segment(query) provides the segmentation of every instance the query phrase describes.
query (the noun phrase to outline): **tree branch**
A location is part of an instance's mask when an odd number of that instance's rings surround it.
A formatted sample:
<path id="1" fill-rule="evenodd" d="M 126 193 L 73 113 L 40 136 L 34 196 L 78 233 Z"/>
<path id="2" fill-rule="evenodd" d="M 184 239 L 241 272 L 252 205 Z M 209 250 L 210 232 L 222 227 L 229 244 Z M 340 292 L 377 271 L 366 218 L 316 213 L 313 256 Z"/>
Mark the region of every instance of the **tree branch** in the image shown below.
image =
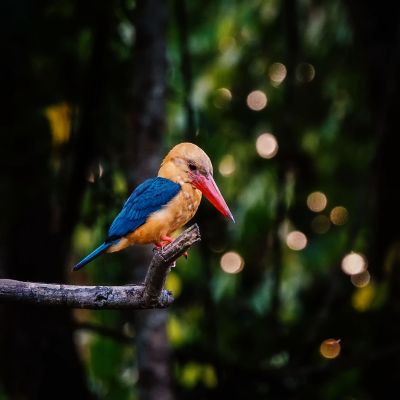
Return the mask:
<path id="1" fill-rule="evenodd" d="M 168 273 L 173 265 L 174 261 L 186 251 L 194 244 L 200 240 L 200 232 L 197 224 L 194 224 L 183 232 L 182 234 L 169 245 L 163 248 L 163 250 L 156 253 L 153 258 L 149 267 L 145 280 L 143 297 L 146 304 L 156 304 L 160 296 Z"/>
<path id="2" fill-rule="evenodd" d="M 174 241 L 155 253 L 148 269 L 144 285 L 110 286 L 82 286 L 25 282 L 7 279 L 0 279 L 0 303 L 17 303 L 58 306 L 93 309 L 135 309 L 164 308 L 169 306 L 174 300 L 172 294 L 163 288 L 167 275 L 177 259 L 194 244 L 200 240 L 200 233 L 197 224 L 188 228 Z"/>

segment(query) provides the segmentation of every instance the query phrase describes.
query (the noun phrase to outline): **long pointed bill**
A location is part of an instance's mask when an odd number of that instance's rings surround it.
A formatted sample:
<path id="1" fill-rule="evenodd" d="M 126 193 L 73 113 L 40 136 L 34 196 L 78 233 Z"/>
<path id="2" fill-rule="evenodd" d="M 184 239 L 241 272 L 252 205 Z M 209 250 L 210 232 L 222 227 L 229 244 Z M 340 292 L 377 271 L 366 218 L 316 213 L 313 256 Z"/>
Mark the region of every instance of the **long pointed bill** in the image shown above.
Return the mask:
<path id="1" fill-rule="evenodd" d="M 235 222 L 234 218 L 212 176 L 210 175 L 205 176 L 201 174 L 192 174 L 193 181 L 193 185 L 201 191 L 204 195 L 214 206 L 221 214 Z"/>

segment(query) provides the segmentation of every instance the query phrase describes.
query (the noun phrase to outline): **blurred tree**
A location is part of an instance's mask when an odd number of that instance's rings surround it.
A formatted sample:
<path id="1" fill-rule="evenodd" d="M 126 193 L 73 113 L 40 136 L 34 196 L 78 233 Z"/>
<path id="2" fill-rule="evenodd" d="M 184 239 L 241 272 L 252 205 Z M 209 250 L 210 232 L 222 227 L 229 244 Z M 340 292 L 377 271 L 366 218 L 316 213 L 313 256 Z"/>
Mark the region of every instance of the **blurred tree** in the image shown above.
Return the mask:
<path id="1" fill-rule="evenodd" d="M 71 236 L 78 218 L 88 170 L 97 152 L 95 134 L 98 119 L 97 114 L 104 98 L 103 86 L 98 84 L 103 80 L 113 3 L 104 4 L 93 10 L 93 49 L 86 68 L 76 73 L 61 70 L 64 57 L 66 63 L 76 63 L 76 55 L 67 47 L 55 52 L 56 37 L 63 38 L 65 34 L 71 35 L 71 40 L 79 34 L 79 27 L 72 22 L 76 16 L 84 17 L 89 10 L 71 3 L 54 7 L 43 4 L 39 8 L 27 2 L 19 5 L 7 3 L 2 19 L 5 31 L 2 37 L 2 53 L 7 55 L 2 66 L 3 87 L 8 96 L 4 105 L 1 121 L 2 127 L 1 166 L 3 177 L 1 184 L 1 211 L 6 217 L 2 220 L 1 235 L 4 248 L 2 255 L 3 272 L 5 276 L 16 279 L 49 282 L 66 282 L 65 269 L 69 262 Z M 26 306 L 4 306 L 2 312 L 1 369 L 3 386 L 12 398 L 50 398 L 56 396 L 60 398 L 76 397 L 84 399 L 92 397 L 87 387 L 85 374 L 75 346 L 73 324 L 69 310 L 38 309 Z M 47 123 L 43 107 L 52 102 L 60 100 L 79 103 L 80 111 L 79 128 L 71 127 L 69 106 L 56 106 L 48 110 L 47 115 L 51 125 Z M 48 29 L 53 29 L 58 25 L 50 40 Z"/>
<path id="2" fill-rule="evenodd" d="M 400 234 L 398 227 L 400 223 L 398 182 L 398 102 L 397 95 L 400 89 L 400 80 L 398 74 L 400 67 L 400 7 L 398 3 L 387 2 L 380 4 L 357 1 L 348 5 L 357 41 L 360 47 L 362 57 L 367 67 L 365 71 L 368 84 L 368 105 L 371 118 L 371 126 L 377 147 L 376 157 L 371 172 L 371 180 L 374 185 L 370 194 L 373 201 L 374 216 L 369 251 L 373 265 L 373 271 L 378 281 L 383 282 L 388 281 L 387 306 L 380 315 L 375 316 L 377 325 L 391 327 L 388 329 L 377 330 L 372 338 L 372 346 L 379 349 L 382 343 L 396 350 L 400 332 L 399 327 L 390 323 L 399 318 L 400 308 L 400 280 L 399 276 L 400 260 L 399 256 Z M 399 362 L 400 355 L 395 351 L 377 360 L 365 369 L 364 382 L 370 394 L 375 398 L 390 396 L 397 379 L 398 371 L 392 367 Z M 379 385 L 375 378 L 379 374 Z"/>
<path id="3" fill-rule="evenodd" d="M 165 108 L 166 74 L 167 67 L 166 58 L 167 6 L 164 0 L 139 1 L 136 7 L 134 17 L 136 33 L 135 43 L 133 51 L 134 61 L 132 95 L 132 104 L 130 114 L 130 128 L 124 166 L 128 174 L 128 185 L 132 189 L 145 179 L 156 175 L 159 167 L 162 154 L 163 139 L 165 132 Z M 167 310 L 149 310 L 135 313 L 134 319 L 136 331 L 136 338 L 139 378 L 139 398 L 143 400 L 173 399 L 170 375 L 170 351 L 166 333 Z M 152 255 L 152 248 L 137 247 L 129 259 L 129 263 L 135 266 L 130 277 L 137 281 L 143 281 Z"/>

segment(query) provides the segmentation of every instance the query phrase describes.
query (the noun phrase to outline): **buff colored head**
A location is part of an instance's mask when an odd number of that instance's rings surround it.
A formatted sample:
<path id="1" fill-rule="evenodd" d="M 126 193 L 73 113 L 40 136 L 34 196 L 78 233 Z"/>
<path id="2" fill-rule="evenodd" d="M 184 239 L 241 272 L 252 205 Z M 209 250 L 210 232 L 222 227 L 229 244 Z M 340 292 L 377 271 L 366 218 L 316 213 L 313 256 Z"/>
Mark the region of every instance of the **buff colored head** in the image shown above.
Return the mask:
<path id="1" fill-rule="evenodd" d="M 207 199 L 226 217 L 228 217 L 234 221 L 233 216 L 228 207 L 213 178 L 213 168 L 210 159 L 204 151 L 199 147 L 191 143 L 181 143 L 172 148 L 164 159 L 158 175 L 174 181 L 180 184 L 189 183 L 202 192 Z"/>

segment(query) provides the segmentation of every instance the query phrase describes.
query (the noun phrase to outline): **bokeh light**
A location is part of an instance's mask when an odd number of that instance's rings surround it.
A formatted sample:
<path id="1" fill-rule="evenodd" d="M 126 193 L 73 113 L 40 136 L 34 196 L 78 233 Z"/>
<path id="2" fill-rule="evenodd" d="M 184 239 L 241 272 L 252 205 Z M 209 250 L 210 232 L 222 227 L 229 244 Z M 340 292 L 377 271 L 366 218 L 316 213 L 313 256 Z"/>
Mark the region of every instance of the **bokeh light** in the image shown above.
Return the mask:
<path id="1" fill-rule="evenodd" d="M 218 167 L 219 171 L 222 176 L 227 177 L 231 175 L 235 172 L 236 166 L 235 160 L 233 156 L 230 154 L 228 154 L 224 156 L 220 162 Z"/>
<path id="2" fill-rule="evenodd" d="M 49 122 L 51 130 L 53 144 L 57 145 L 61 145 L 65 143 L 69 140 L 71 131 L 71 127 L 72 109 L 70 105 L 66 103 L 62 103 L 49 106 L 45 109 L 45 114 Z"/>
<path id="3" fill-rule="evenodd" d="M 185 340 L 188 334 L 188 329 L 184 322 L 175 315 L 171 314 L 168 319 L 166 329 L 169 341 L 174 346 L 178 346 L 182 344 Z"/>
<path id="4" fill-rule="evenodd" d="M 257 152 L 262 158 L 269 159 L 273 158 L 277 153 L 278 151 L 278 144 L 277 140 L 275 136 L 269 133 L 264 133 L 259 136 L 258 137 L 256 141 L 256 148 Z"/>
<path id="5" fill-rule="evenodd" d="M 305 83 L 310 82 L 315 78 L 315 70 L 314 66 L 308 63 L 301 63 L 297 65 L 295 73 L 297 81 L 301 83 Z"/>
<path id="6" fill-rule="evenodd" d="M 355 252 L 352 252 L 344 256 L 341 263 L 341 267 L 344 273 L 351 275 L 359 274 L 366 270 L 367 268 L 367 262 L 365 256 L 359 253 Z"/>
<path id="7" fill-rule="evenodd" d="M 346 208 L 341 206 L 337 206 L 332 209 L 330 213 L 330 218 L 333 224 L 336 225 L 343 225 L 347 222 L 348 218 L 348 212 Z"/>
<path id="8" fill-rule="evenodd" d="M 91 183 L 93 183 L 97 180 L 102 178 L 104 171 L 104 169 L 101 163 L 99 163 L 96 167 L 91 169 L 88 174 L 87 177 L 87 181 Z"/>
<path id="9" fill-rule="evenodd" d="M 232 94 L 230 90 L 226 88 L 220 88 L 216 90 L 214 101 L 214 105 L 218 108 L 223 108 L 227 106 L 230 102 L 232 99 Z"/>
<path id="10" fill-rule="evenodd" d="M 307 200 L 307 205 L 310 210 L 316 212 L 320 212 L 324 210 L 326 208 L 327 204 L 327 198 L 325 194 L 321 192 L 317 191 L 308 195 Z"/>
<path id="11" fill-rule="evenodd" d="M 371 281 L 371 283 L 363 287 L 356 289 L 353 294 L 351 301 L 353 308 L 360 312 L 365 312 L 373 306 L 376 295 L 376 290 L 375 286 Z"/>
<path id="12" fill-rule="evenodd" d="M 311 222 L 311 227 L 314 232 L 318 234 L 323 234 L 329 231 L 331 225 L 330 221 L 328 217 L 324 215 L 319 215 L 315 217 L 314 217 L 312 221 Z"/>
<path id="13" fill-rule="evenodd" d="M 234 274 L 238 273 L 243 269 L 244 265 L 244 261 L 242 257 L 238 253 L 233 251 L 228 251 L 230 252 L 227 252 L 222 256 L 220 261 L 220 265 L 223 271 L 227 273 Z"/>
<path id="14" fill-rule="evenodd" d="M 360 273 L 351 275 L 351 283 L 355 286 L 359 288 L 362 288 L 368 285 L 370 281 L 371 277 L 369 272 L 367 271 L 369 270 L 366 270 Z"/>
<path id="15" fill-rule="evenodd" d="M 182 283 L 181 279 L 178 274 L 173 271 L 171 271 L 168 275 L 165 284 L 165 288 L 173 293 L 173 294 L 175 298 L 179 296 L 182 290 Z"/>
<path id="16" fill-rule="evenodd" d="M 323 341 L 320 346 L 320 354 L 325 358 L 329 359 L 333 359 L 339 356 L 341 350 L 340 339 L 338 340 L 330 338 Z"/>
<path id="17" fill-rule="evenodd" d="M 247 104 L 250 109 L 254 111 L 259 111 L 265 108 L 267 104 L 267 97 L 265 93 L 263 91 L 259 90 L 255 90 L 250 93 L 247 97 Z"/>
<path id="18" fill-rule="evenodd" d="M 287 73 L 287 70 L 284 64 L 277 62 L 278 63 L 274 63 L 270 66 L 268 74 L 270 79 L 273 86 L 278 86 L 283 82 L 286 77 Z"/>
<path id="19" fill-rule="evenodd" d="M 296 251 L 299 251 L 305 248 L 307 244 L 307 239 L 306 235 L 302 232 L 298 231 L 292 231 L 287 235 L 286 239 L 286 243 L 289 248 Z"/>

